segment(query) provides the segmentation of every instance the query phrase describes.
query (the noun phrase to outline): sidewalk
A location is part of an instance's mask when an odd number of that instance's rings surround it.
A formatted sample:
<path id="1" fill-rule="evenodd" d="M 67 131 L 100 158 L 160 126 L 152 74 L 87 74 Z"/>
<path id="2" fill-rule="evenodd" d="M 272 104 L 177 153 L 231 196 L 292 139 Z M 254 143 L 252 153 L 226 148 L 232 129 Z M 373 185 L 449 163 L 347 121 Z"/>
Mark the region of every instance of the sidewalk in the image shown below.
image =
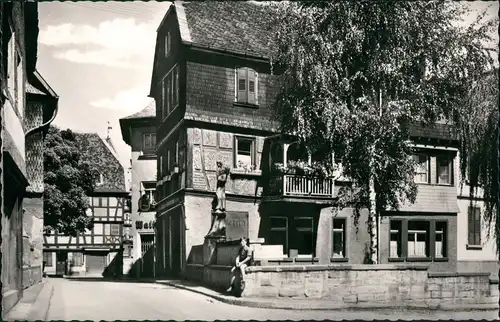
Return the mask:
<path id="1" fill-rule="evenodd" d="M 451 304 L 443 305 L 436 305 L 432 306 L 425 303 L 412 305 L 407 305 L 403 307 L 388 306 L 384 304 L 366 303 L 359 303 L 350 305 L 336 303 L 330 300 L 310 299 L 295 299 L 273 298 L 237 298 L 233 296 L 224 294 L 188 281 L 182 280 L 156 280 L 156 283 L 162 284 L 190 291 L 206 296 L 210 297 L 224 303 L 235 305 L 259 308 L 280 309 L 307 310 L 363 310 L 386 309 L 392 309 L 399 308 L 411 310 L 429 310 L 452 311 L 489 311 L 494 310 L 498 311 L 498 305 L 494 304 L 456 305 Z"/>
<path id="2" fill-rule="evenodd" d="M 46 320 L 51 298 L 53 294 L 53 286 L 48 279 L 44 278 L 41 282 L 24 290 L 22 299 L 13 307 L 3 319 L 8 321 L 21 320 L 35 321 L 36 320 Z"/>

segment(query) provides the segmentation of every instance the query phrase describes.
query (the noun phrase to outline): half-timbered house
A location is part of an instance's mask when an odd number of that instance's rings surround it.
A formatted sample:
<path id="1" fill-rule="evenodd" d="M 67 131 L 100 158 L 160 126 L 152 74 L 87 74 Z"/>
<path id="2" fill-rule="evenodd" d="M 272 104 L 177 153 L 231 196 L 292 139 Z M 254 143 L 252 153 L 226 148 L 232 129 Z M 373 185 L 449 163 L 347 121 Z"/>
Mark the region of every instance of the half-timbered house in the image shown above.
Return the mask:
<path id="1" fill-rule="evenodd" d="M 125 171 L 108 139 L 104 139 L 95 133 L 77 133 L 76 138 L 82 154 L 82 159 L 91 163 L 96 170 L 94 174 L 95 186 L 94 193 L 89 196 L 90 207 L 87 211 L 88 216 L 92 216 L 94 225 L 93 229 L 74 237 L 61 235 L 56 232 L 52 232 L 44 237 L 44 251 L 45 273 L 56 275 L 119 276 L 123 274 L 123 243 L 128 234 L 128 227 L 124 227 L 124 222 L 128 221 L 127 215 L 129 211 L 127 206 L 128 194 L 125 187 Z"/>

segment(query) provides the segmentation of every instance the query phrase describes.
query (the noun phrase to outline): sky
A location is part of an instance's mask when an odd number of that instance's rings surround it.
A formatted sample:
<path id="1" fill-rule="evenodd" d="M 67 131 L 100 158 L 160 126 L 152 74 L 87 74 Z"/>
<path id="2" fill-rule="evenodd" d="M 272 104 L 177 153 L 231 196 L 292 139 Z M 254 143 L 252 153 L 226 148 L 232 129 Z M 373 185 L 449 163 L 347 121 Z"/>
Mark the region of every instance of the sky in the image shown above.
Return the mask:
<path id="1" fill-rule="evenodd" d="M 37 69 L 59 96 L 59 112 L 53 124 L 64 129 L 68 128 L 78 132 L 95 132 L 103 137 L 107 136 L 108 121 L 112 128 L 110 135 L 122 164 L 127 169 L 130 165 L 130 147 L 123 142 L 118 119 L 140 111 L 150 102 L 149 93 L 156 37 L 156 30 L 168 9 L 170 2 L 137 1 L 124 3 L 115 1 L 99 2 L 77 1 L 79 2 L 39 2 L 39 39 Z M 498 17 L 498 2 L 475 1 L 468 3 L 476 12 L 489 7 L 487 17 Z M 466 23 L 474 20 L 474 16 L 465 17 Z M 495 35 L 498 44 L 498 34 Z"/>

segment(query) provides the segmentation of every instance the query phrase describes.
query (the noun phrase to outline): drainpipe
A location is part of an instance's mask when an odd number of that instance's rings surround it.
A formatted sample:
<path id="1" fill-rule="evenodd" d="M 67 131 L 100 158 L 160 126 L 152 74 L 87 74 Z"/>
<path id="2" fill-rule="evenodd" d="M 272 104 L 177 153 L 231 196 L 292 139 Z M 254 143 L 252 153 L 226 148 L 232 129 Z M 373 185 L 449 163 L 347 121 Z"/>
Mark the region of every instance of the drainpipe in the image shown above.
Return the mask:
<path id="1" fill-rule="evenodd" d="M 58 104 L 56 104 L 55 107 L 54 112 L 50 120 L 37 127 L 33 128 L 29 130 L 25 133 L 25 137 L 27 137 L 32 134 L 41 130 L 50 125 L 54 120 L 57 115 L 58 111 Z"/>

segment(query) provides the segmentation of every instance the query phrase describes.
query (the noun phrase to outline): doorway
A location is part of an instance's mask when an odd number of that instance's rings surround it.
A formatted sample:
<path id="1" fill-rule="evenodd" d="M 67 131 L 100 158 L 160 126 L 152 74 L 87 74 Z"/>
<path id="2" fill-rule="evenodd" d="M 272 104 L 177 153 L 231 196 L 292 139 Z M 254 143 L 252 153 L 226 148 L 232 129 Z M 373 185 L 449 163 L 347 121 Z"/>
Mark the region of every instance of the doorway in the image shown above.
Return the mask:
<path id="1" fill-rule="evenodd" d="M 68 253 L 59 251 L 60 252 L 56 252 L 56 275 L 60 276 L 68 274 L 67 273 L 67 267 Z"/>
<path id="2" fill-rule="evenodd" d="M 86 274 L 89 275 L 95 275 L 102 276 L 103 273 L 106 267 L 106 263 L 107 253 L 105 252 L 89 252 L 85 254 L 86 260 L 85 262 L 86 266 Z"/>
<path id="3" fill-rule="evenodd" d="M 154 259 L 154 234 L 145 234 L 141 236 L 141 277 L 154 277 L 154 264 L 155 266 Z"/>

